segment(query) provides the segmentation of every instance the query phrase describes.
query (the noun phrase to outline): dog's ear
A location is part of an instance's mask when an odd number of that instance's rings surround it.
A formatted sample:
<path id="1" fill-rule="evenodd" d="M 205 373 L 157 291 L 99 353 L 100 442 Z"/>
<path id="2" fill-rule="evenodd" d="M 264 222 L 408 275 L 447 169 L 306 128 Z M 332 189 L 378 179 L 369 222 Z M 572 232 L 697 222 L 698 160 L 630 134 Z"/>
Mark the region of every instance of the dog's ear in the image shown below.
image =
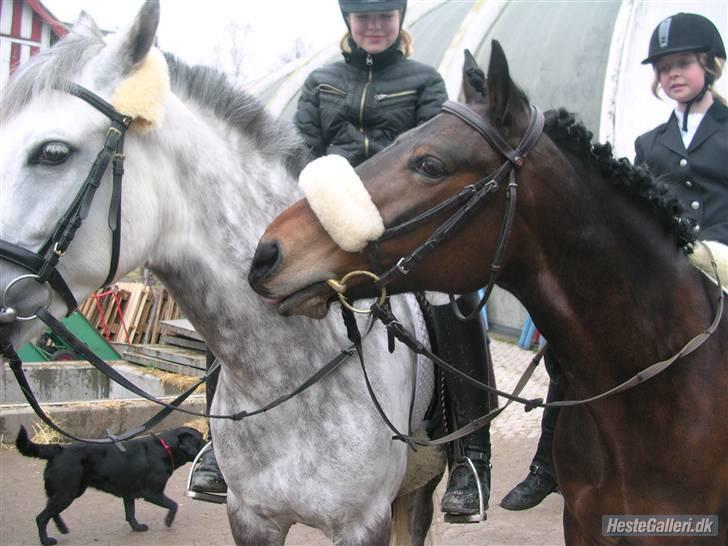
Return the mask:
<path id="1" fill-rule="evenodd" d="M 202 433 L 193 429 L 187 429 L 182 431 L 178 438 L 180 448 L 190 460 L 193 460 L 203 445 Z"/>

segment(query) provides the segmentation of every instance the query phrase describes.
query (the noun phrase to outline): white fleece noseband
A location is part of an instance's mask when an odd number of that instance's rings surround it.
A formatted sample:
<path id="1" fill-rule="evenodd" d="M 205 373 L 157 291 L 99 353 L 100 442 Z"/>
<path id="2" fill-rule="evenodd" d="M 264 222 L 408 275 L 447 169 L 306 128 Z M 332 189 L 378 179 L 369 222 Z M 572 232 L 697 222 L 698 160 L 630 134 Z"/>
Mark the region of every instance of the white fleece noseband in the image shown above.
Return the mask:
<path id="1" fill-rule="evenodd" d="M 378 239 L 384 231 L 384 225 L 381 215 L 373 203 L 359 176 L 344 157 L 336 155 L 330 155 L 313 160 L 302 171 L 299 178 L 299 184 L 314 213 L 324 228 L 339 247 L 348 252 L 357 252 L 363 249 L 369 241 Z"/>

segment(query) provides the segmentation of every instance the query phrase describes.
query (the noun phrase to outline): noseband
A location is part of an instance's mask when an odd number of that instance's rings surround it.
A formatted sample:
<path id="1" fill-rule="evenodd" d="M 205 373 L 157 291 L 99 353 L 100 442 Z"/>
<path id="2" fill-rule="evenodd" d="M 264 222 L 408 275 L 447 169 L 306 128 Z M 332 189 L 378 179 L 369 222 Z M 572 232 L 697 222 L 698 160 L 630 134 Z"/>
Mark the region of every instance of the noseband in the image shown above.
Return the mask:
<path id="1" fill-rule="evenodd" d="M 416 227 L 448 209 L 459 207 L 447 220 L 434 230 L 428 239 L 409 254 L 400 258 L 395 265 L 380 274 L 378 284 L 383 287 L 406 275 L 436 247 L 448 239 L 477 212 L 491 194 L 496 192 L 508 176 L 509 180 L 506 195 L 506 212 L 501 226 L 496 249 L 490 268 L 491 273 L 482 301 L 468 318 L 476 317 L 488 298 L 500 272 L 502 259 L 511 230 L 515 211 L 518 184 L 514 173 L 523 166 L 527 155 L 537 143 L 543 131 L 544 123 L 543 113 L 535 106 L 530 107 L 529 124 L 515 149 L 511 147 L 494 126 L 488 120 L 461 103 L 446 101 L 442 107 L 441 113 L 455 116 L 480 134 L 505 160 L 493 173 L 464 188 L 460 192 L 413 218 L 395 226 L 388 227 L 377 241 L 369 243 L 365 250 L 374 271 L 381 271 L 379 256 L 379 243 L 409 233 Z"/>

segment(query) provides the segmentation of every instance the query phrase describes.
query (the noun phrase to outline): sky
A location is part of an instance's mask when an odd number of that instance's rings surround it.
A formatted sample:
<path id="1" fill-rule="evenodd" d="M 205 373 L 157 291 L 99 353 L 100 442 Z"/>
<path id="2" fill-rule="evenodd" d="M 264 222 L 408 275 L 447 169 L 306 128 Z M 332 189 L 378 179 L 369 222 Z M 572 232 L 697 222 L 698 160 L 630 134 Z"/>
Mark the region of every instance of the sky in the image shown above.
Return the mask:
<path id="1" fill-rule="evenodd" d="M 243 40 L 245 60 L 245 74 L 241 77 L 245 81 L 254 81 L 280 65 L 282 56 L 292 51 L 297 40 L 310 52 L 315 52 L 337 41 L 346 30 L 336 0 L 208 0 L 204 2 L 197 0 L 161 0 L 161 17 L 158 38 L 160 48 L 173 53 L 189 63 L 212 64 L 230 70 L 227 52 L 232 48 L 230 25 L 236 25 Z M 102 29 L 113 31 L 123 29 L 134 18 L 143 0 L 43 0 L 43 4 L 58 18 L 65 22 L 74 22 L 82 9 L 91 15 Z"/>

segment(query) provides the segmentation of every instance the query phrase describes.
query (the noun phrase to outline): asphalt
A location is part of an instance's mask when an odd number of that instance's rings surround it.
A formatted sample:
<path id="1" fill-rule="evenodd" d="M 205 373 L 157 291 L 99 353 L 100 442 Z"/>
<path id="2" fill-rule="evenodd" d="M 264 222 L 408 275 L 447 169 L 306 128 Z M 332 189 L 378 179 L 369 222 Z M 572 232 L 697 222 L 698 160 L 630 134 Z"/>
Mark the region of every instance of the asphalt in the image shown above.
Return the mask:
<path id="1" fill-rule="evenodd" d="M 525 412 L 514 404 L 501 414 L 492 427 L 493 461 L 492 493 L 487 521 L 479 524 L 446 524 L 439 513 L 432 529 L 432 543 L 436 546 L 555 546 L 564 544 L 561 521 L 563 499 L 557 494 L 552 494 L 538 507 L 522 512 L 510 512 L 498 507 L 499 500 L 526 475 L 539 435 L 540 411 Z M 224 506 L 195 501 L 184 496 L 188 465 L 175 473 L 168 483 L 166 493 L 180 505 L 177 517 L 171 528 L 165 528 L 163 521 L 166 510 L 141 501 L 137 501 L 137 520 L 149 524 L 149 532 L 133 533 L 125 521 L 122 499 L 90 489 L 62 514 L 71 532 L 67 535 L 59 534 L 51 522 L 49 526 L 50 535 L 59 539 L 59 545 L 160 545 L 181 546 L 233 544 Z M 23 457 L 13 449 L 0 447 L 0 546 L 34 545 L 39 543 L 34 517 L 45 505 L 42 476 L 45 461 Z M 499 388 L 512 389 L 521 372 L 533 356 L 533 352 L 523 350 L 512 344 L 494 340 L 492 345 Z M 294 546 L 327 546 L 333 543 L 317 530 L 298 525 L 291 530 L 286 545 Z M 547 380 L 544 370 L 540 367 L 523 393 L 528 397 L 542 396 L 546 393 Z M 440 498 L 445 487 L 443 482 L 436 493 Z"/>

